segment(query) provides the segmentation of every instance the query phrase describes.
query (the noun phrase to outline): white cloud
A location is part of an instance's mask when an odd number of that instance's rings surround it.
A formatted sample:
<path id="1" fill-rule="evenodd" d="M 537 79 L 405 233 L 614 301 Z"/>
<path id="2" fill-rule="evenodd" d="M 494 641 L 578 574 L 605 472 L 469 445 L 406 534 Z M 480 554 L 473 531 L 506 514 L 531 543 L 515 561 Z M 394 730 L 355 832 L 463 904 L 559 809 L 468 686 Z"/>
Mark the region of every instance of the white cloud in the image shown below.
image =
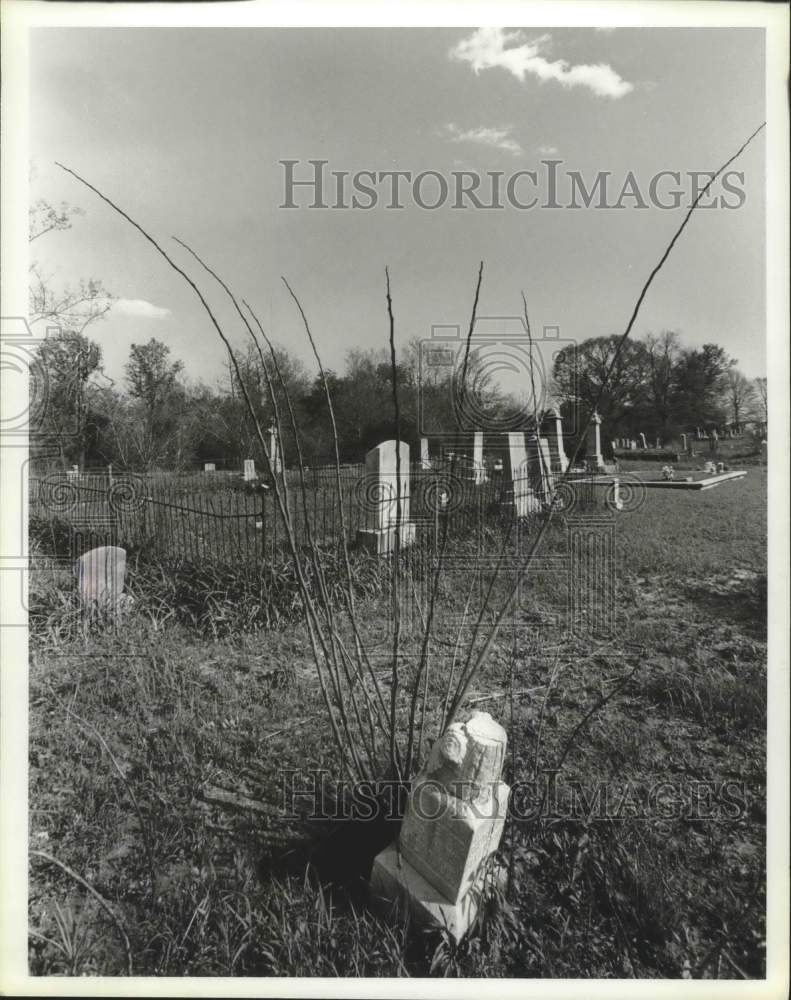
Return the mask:
<path id="1" fill-rule="evenodd" d="M 120 298 L 113 303 L 113 310 L 117 313 L 127 316 L 136 318 L 155 319 L 164 319 L 170 315 L 170 309 L 157 306 L 145 300 Z"/>
<path id="2" fill-rule="evenodd" d="M 554 155 L 559 153 L 559 149 L 552 145 L 542 145 L 537 148 L 540 155 Z"/>
<path id="3" fill-rule="evenodd" d="M 469 63 L 477 75 L 484 69 L 500 67 L 509 71 L 522 82 L 527 74 L 532 74 L 542 81 L 553 80 L 566 87 L 585 86 L 598 96 L 619 98 L 633 90 L 633 85 L 625 80 L 607 64 L 602 63 L 593 65 L 585 64 L 571 65 L 565 60 L 550 61 L 540 53 L 551 40 L 549 33 L 528 40 L 522 31 L 510 31 L 500 28 L 485 27 L 477 29 L 472 35 L 461 40 L 450 52 L 450 58 Z"/>
<path id="4" fill-rule="evenodd" d="M 444 128 L 444 134 L 449 141 L 456 143 L 463 143 L 468 142 L 505 150 L 515 155 L 520 155 L 523 151 L 521 145 L 511 137 L 512 127 L 508 126 L 497 128 L 480 127 L 466 130 L 461 129 L 453 123 L 448 123 Z"/>

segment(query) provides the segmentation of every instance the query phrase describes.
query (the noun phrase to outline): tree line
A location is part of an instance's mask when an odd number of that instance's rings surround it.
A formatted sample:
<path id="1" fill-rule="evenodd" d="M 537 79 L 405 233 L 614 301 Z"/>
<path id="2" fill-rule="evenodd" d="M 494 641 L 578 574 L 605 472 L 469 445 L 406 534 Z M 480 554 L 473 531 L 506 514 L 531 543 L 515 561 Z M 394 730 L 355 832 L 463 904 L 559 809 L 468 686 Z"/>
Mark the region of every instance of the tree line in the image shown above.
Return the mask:
<path id="1" fill-rule="evenodd" d="M 128 469 L 191 469 L 213 461 L 218 468 L 239 469 L 246 457 L 257 457 L 257 438 L 235 373 L 229 368 L 213 387 L 187 378 L 182 361 L 172 357 L 169 346 L 155 339 L 131 346 L 121 386 L 102 378 L 102 348 L 83 333 L 72 331 L 42 341 L 37 353 L 47 397 L 42 433 L 62 466 L 111 464 Z M 597 401 L 606 437 L 637 437 L 642 430 L 650 440 L 674 441 L 682 431 L 730 427 L 743 431 L 751 421 L 766 422 L 766 379 L 748 380 L 720 347 L 683 348 L 674 332 L 629 342 L 602 394 L 600 389 L 618 338 L 592 338 L 573 348 L 565 348 L 556 358 L 550 392 L 541 402 L 558 401 L 570 427 L 576 426 Z M 311 467 L 334 461 L 334 445 L 323 380 L 308 373 L 301 361 L 280 344 L 274 347 L 279 375 L 271 364 L 265 371 L 253 343 L 241 357 L 242 379 L 264 430 L 275 418 L 267 377 L 273 384 L 283 432 L 283 451 L 287 462 L 295 460 L 296 448 L 286 393 L 293 409 L 304 461 Z M 357 463 L 378 442 L 395 436 L 392 366 L 385 349 L 349 350 L 343 372 L 326 370 L 342 462 Z M 395 370 L 399 398 L 400 434 L 417 456 L 423 428 L 435 441 L 453 438 L 468 450 L 473 427 L 459 427 L 458 386 L 451 372 L 432 379 L 420 362 L 420 341 L 409 343 Z M 474 387 L 478 411 L 497 416 L 498 427 L 507 427 L 509 414 L 517 421 L 522 403 L 489 378 L 478 354 L 471 352 L 467 374 Z"/>
<path id="2" fill-rule="evenodd" d="M 425 364 L 424 343 L 415 337 L 401 352 L 394 368 L 387 348 L 349 350 L 343 371 L 326 371 L 342 462 L 357 463 L 378 442 L 395 436 L 394 381 L 399 393 L 400 435 L 418 455 L 420 436 L 452 439 L 470 453 L 473 424 L 464 414 L 474 412 L 486 427 L 513 428 L 541 420 L 541 410 L 558 403 L 570 429 L 576 427 L 597 404 L 606 438 L 637 437 L 642 430 L 650 439 L 674 440 L 681 431 L 731 426 L 742 430 L 750 421 L 767 421 L 766 378 L 749 380 L 719 345 L 686 348 L 675 330 L 628 340 L 610 372 L 619 336 L 595 337 L 561 350 L 538 383 L 526 369 L 524 392 L 503 389 L 487 364 L 485 351 L 473 345 L 464 361 L 463 394 L 459 383 L 460 355 L 454 365 L 436 368 Z M 98 280 L 83 281 L 75 288 L 57 289 L 35 261 L 31 264 L 30 321 L 59 327 L 61 332 L 40 342 L 32 383 L 44 400 L 34 441 L 45 442 L 42 452 L 62 467 L 112 464 L 129 470 L 192 469 L 211 461 L 219 468 L 240 469 L 244 458 L 257 457 L 256 434 L 231 364 L 213 386 L 191 379 L 167 345 L 155 339 L 132 344 L 120 386 L 103 376 L 102 349 L 85 331 L 111 312 L 113 297 Z M 251 343 L 241 357 L 241 378 L 253 403 L 259 423 L 266 430 L 279 407 L 286 462 L 295 460 L 296 444 L 289 414 L 293 410 L 305 464 L 316 466 L 332 462 L 336 454 L 323 381 L 282 345 L 274 345 L 275 363 Z M 69 228 L 80 210 L 39 201 L 30 208 L 30 241 Z M 460 406 L 460 393 L 475 403 Z"/>
<path id="3" fill-rule="evenodd" d="M 657 438 L 667 442 L 677 439 L 680 433 L 700 429 L 705 432 L 729 427 L 741 432 L 749 423 L 767 423 L 767 378 L 748 379 L 739 369 L 737 359 L 730 357 L 720 345 L 708 343 L 699 348 L 685 348 L 677 331 L 666 330 L 627 341 L 605 383 L 620 337 L 616 335 L 592 338 L 561 351 L 555 361 L 553 374 L 558 397 L 568 407 L 575 403 L 584 411 L 596 403 L 608 437 L 636 438 L 642 430 L 651 441 Z"/>

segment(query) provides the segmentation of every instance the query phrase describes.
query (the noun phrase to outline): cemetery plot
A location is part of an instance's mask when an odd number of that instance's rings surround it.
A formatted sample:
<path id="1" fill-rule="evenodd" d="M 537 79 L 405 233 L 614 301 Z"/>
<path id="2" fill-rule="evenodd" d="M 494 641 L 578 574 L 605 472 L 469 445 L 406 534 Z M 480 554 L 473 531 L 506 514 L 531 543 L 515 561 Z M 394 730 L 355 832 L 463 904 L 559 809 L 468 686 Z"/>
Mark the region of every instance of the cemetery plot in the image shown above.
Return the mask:
<path id="1" fill-rule="evenodd" d="M 39 591 L 35 572 L 31 582 L 31 842 L 88 879 L 128 928 L 135 973 L 222 975 L 225 923 L 271 951 L 241 951 L 235 975 L 314 974 L 334 963 L 339 974 L 398 974 L 429 975 L 439 938 L 423 953 L 388 912 L 375 916 L 364 894 L 347 902 L 345 886 L 365 885 L 379 853 L 378 893 L 389 900 L 410 889 L 418 912 L 457 914 L 456 931 L 468 924 L 472 897 L 453 892 L 500 838 L 495 860 L 515 859 L 510 902 L 516 945 L 499 929 L 496 888 L 486 909 L 500 950 L 486 958 L 486 972 L 500 976 L 622 976 L 627 959 L 619 926 L 631 927 L 631 952 L 639 975 L 681 979 L 687 969 L 713 975 L 720 945 L 748 976 L 762 977 L 765 742 L 765 476 L 753 472 L 734 489 L 670 495 L 657 490 L 640 508 L 614 516 L 614 626 L 596 635 L 559 629 L 558 591 L 567 573 L 557 535 L 496 646 L 491 663 L 469 691 L 458 718 L 467 728 L 474 711 L 486 711 L 509 731 L 503 777 L 514 813 L 501 832 L 451 826 L 441 837 L 440 863 L 435 867 L 431 831 L 419 817 L 405 829 L 401 860 L 415 869 L 403 889 L 398 879 L 397 826 L 301 818 L 314 804 L 322 767 L 331 793 L 338 792 L 331 734 L 304 629 L 299 622 L 215 643 L 155 616 L 169 581 L 141 576 L 130 561 L 123 587 L 137 599 L 121 630 L 73 634 L 63 627 L 62 592 Z M 492 578 L 493 554 L 461 560 L 462 536 L 455 538 L 428 685 L 431 725 L 452 665 L 477 560 L 485 571 L 477 602 Z M 45 934 L 55 900 L 64 908 L 76 890 L 64 873 L 34 857 L 31 867 L 31 926 Z M 79 918 L 94 936 L 102 972 L 125 973 L 126 955 L 113 927 L 88 899 Z M 392 633 L 391 600 L 383 590 L 361 602 L 365 639 Z M 401 684 L 407 684 L 419 658 L 420 615 L 405 616 Z M 331 898 L 336 948 L 309 932 Z M 106 740 L 140 808 L 141 824 L 96 733 Z M 452 967 L 459 975 L 481 974 L 473 952 L 459 951 Z M 391 641 L 370 644 L 374 673 L 383 678 Z M 194 940 L 192 916 L 208 893 L 214 907 Z M 32 969 L 49 969 L 48 946 L 33 940 Z M 420 770 L 434 778 L 436 763 L 425 745 Z M 237 598 L 239 623 L 255 595 Z M 579 602 L 575 614 L 587 621 L 597 610 Z M 287 809 L 283 789 L 294 787 L 296 806 Z M 552 793 L 543 815 L 536 815 L 545 787 Z M 304 876 L 309 857 L 319 869 L 317 880 Z M 413 487 L 409 516 L 421 517 Z M 550 786 L 546 775 L 562 760 L 562 769 Z M 321 815 L 335 815 L 323 799 L 316 807 Z"/>

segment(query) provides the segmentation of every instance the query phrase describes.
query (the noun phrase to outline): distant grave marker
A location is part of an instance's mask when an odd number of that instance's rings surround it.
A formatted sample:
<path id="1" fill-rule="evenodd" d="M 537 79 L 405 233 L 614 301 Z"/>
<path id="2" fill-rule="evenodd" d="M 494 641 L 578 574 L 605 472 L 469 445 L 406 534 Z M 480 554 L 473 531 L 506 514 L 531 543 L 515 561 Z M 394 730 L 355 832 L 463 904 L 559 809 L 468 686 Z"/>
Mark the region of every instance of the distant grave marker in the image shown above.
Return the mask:
<path id="1" fill-rule="evenodd" d="M 601 437 L 600 433 L 601 423 L 601 418 L 597 412 L 594 412 L 588 429 L 587 446 L 586 451 L 587 453 L 586 464 L 589 469 L 603 469 L 605 464 L 601 450 Z"/>
<path id="2" fill-rule="evenodd" d="M 422 470 L 427 470 L 431 468 L 431 464 L 429 456 L 429 439 L 424 437 L 420 439 L 420 462 Z"/>
<path id="3" fill-rule="evenodd" d="M 513 488 L 513 500 L 516 516 L 521 518 L 540 510 L 540 503 L 530 485 L 524 432 L 508 432 L 508 441 L 509 475 Z"/>
<path id="4" fill-rule="evenodd" d="M 269 450 L 271 467 L 274 475 L 281 475 L 283 466 L 282 457 L 282 451 L 277 427 L 274 424 L 269 427 Z"/>
<path id="5" fill-rule="evenodd" d="M 389 440 L 380 444 L 367 453 L 365 463 L 365 476 L 363 482 L 363 500 L 365 520 L 365 528 L 358 531 L 358 541 L 376 554 L 383 555 L 394 551 L 397 537 L 401 547 L 414 542 L 415 524 L 409 520 L 410 494 L 410 449 L 408 443 Z"/>
<path id="6" fill-rule="evenodd" d="M 550 417 L 554 424 L 554 433 L 550 440 L 553 446 L 554 457 L 557 464 L 557 471 L 564 474 L 568 468 L 568 459 L 565 453 L 564 444 L 562 415 L 560 409 L 555 405 L 550 411 Z"/>
<path id="7" fill-rule="evenodd" d="M 487 479 L 485 467 L 483 461 L 483 431 L 474 431 L 473 456 L 473 460 L 474 480 L 477 486 L 483 484 Z"/>

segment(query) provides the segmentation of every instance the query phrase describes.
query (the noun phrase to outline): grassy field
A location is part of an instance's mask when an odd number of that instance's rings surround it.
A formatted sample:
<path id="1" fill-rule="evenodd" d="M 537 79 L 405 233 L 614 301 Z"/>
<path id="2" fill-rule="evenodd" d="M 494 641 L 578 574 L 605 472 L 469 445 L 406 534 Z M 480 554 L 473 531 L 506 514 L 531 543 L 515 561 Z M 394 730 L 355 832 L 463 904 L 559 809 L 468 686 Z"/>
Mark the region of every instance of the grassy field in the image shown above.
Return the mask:
<path id="1" fill-rule="evenodd" d="M 703 493 L 648 491 L 639 507 L 616 517 L 616 628 L 607 638 L 559 635 L 546 626 L 562 585 L 550 575 L 537 573 L 464 707 L 487 709 L 507 727 L 510 742 L 507 769 L 514 807 L 499 853 L 510 875 L 506 894 L 493 890 L 485 901 L 485 918 L 458 948 L 439 932 L 424 932 L 393 915 L 368 909 L 365 883 L 374 854 L 398 832 L 396 823 L 343 820 L 317 816 L 289 807 L 288 788 L 308 789 L 320 769 L 338 778 L 308 643 L 295 608 L 285 607 L 263 632 L 254 607 L 273 598 L 227 576 L 206 574 L 200 607 L 194 582 L 132 561 L 127 583 L 137 602 L 120 629 L 81 628 L 68 571 L 32 573 L 30 686 L 30 966 L 32 974 L 299 975 L 751 978 L 764 975 L 766 679 L 766 473 L 754 465 L 746 478 Z M 385 648 L 389 619 L 387 589 L 376 563 L 360 555 L 354 567 L 373 650 Z M 440 639 L 457 635 L 460 594 L 450 585 L 441 605 Z M 443 659 L 440 652 L 429 694 L 439 693 Z M 550 532 L 548 552 L 562 551 L 563 531 Z M 416 650 L 406 641 L 405 670 Z"/>

